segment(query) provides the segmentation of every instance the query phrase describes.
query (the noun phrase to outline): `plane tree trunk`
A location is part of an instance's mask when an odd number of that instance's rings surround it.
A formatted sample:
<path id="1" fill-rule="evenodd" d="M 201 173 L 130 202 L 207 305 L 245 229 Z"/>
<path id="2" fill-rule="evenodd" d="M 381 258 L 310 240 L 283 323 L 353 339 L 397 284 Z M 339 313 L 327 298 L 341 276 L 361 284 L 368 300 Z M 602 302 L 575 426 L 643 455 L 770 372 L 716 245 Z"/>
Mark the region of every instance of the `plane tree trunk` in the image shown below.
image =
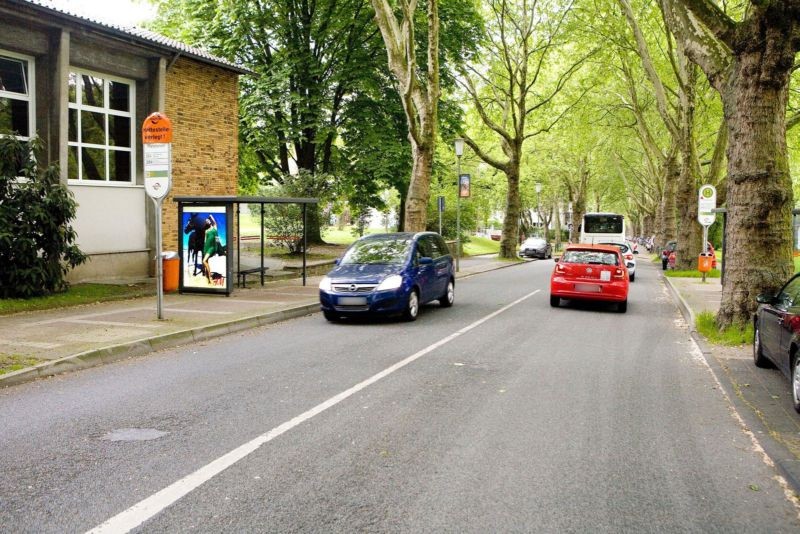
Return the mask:
<path id="1" fill-rule="evenodd" d="M 789 80 L 800 43 L 800 6 L 796 0 L 775 0 L 771 2 L 752 2 L 742 22 L 734 22 L 710 0 L 661 0 L 668 24 L 692 61 L 699 65 L 721 97 L 727 128 L 727 208 L 728 212 L 726 271 L 717 326 L 723 328 L 733 325 L 742 327 L 750 321 L 757 304 L 755 298 L 759 293 L 774 293 L 793 272 L 791 212 L 793 201 L 786 141 L 786 110 Z"/>

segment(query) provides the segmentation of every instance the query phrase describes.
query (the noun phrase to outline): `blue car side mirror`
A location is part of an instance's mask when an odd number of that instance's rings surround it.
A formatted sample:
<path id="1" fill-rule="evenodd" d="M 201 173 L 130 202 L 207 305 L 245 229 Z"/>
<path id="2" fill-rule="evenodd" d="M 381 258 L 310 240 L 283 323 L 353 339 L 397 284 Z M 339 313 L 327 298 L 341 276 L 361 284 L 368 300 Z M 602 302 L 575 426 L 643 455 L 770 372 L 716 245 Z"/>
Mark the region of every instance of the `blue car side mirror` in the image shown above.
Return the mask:
<path id="1" fill-rule="evenodd" d="M 340 258 L 336 258 L 334 261 L 334 263 L 336 266 L 340 265 L 341 260 Z"/>
<path id="2" fill-rule="evenodd" d="M 420 257 L 418 261 L 420 265 L 428 265 L 433 264 L 433 259 L 429 257 Z"/>

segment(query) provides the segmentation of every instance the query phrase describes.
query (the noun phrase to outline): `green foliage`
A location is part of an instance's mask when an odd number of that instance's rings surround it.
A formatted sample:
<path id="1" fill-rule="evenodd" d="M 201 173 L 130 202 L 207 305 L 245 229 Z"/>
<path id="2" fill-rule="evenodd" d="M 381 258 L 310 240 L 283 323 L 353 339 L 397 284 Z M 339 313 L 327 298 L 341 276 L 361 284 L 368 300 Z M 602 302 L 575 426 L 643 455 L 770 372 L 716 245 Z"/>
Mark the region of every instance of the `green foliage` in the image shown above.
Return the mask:
<path id="1" fill-rule="evenodd" d="M 455 191 L 452 191 L 445 195 L 445 210 L 442 215 L 442 236 L 448 240 L 455 240 L 457 232 L 458 222 L 457 220 L 458 216 L 457 201 Z M 476 212 L 474 204 L 467 199 L 461 199 L 460 214 L 461 242 L 466 242 L 469 238 L 469 236 L 476 227 Z M 439 232 L 438 196 L 432 195 L 428 205 L 426 230 Z"/>
<path id="2" fill-rule="evenodd" d="M 267 240 L 287 249 L 290 254 L 296 254 L 302 252 L 303 238 L 303 209 L 301 204 L 265 204 L 264 209 L 264 229 Z M 262 186 L 258 191 L 260 195 L 270 197 L 287 197 L 292 198 L 308 196 L 308 189 L 323 190 L 328 182 L 327 176 L 321 174 L 313 175 L 302 170 L 296 175 L 287 175 L 280 183 L 274 182 L 268 186 Z M 257 221 L 260 217 L 260 205 L 250 205 L 252 219 Z M 307 218 L 314 205 L 307 205 Z"/>
<path id="3" fill-rule="evenodd" d="M 75 244 L 76 234 L 69 222 L 76 216 L 76 204 L 70 191 L 60 183 L 58 167 L 52 166 L 42 171 L 37 165 L 34 154 L 41 150 L 41 143 L 37 139 L 26 144 L 11 137 L 0 137 L 0 267 L 0 298 L 18 297 L 25 298 L 62 291 L 69 285 L 64 278 L 70 269 L 86 261 L 86 257 Z"/>
<path id="4" fill-rule="evenodd" d="M 696 317 L 696 325 L 697 331 L 713 344 L 729 346 L 736 346 L 744 344 L 752 344 L 754 335 L 752 323 L 748 323 L 744 328 L 732 326 L 720 331 L 716 324 L 716 318 L 714 314 L 708 311 L 699 313 Z"/>

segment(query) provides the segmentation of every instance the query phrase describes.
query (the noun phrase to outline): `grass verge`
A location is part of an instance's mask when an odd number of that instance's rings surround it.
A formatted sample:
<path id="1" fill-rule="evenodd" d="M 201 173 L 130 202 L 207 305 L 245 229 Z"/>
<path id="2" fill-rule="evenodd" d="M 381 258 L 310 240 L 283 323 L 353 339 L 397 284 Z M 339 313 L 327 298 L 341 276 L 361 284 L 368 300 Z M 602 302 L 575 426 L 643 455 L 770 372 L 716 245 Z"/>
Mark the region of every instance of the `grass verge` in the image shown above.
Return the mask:
<path id="1" fill-rule="evenodd" d="M 9 373 L 29 367 L 33 366 L 44 361 L 30 357 L 18 355 L 0 353 L 0 375 Z"/>
<path id="2" fill-rule="evenodd" d="M 494 254 L 499 253 L 500 247 L 500 241 L 494 241 L 489 238 L 474 236 L 469 236 L 469 242 L 463 244 L 464 256 L 470 256 L 488 254 Z"/>
<path id="3" fill-rule="evenodd" d="M 125 299 L 155 294 L 155 288 L 147 284 L 114 285 L 108 284 L 87 284 L 73 284 L 66 292 L 27 299 L 0 299 L 0 315 L 7 315 L 22 312 L 43 310 Z"/>
<path id="4" fill-rule="evenodd" d="M 684 278 L 702 278 L 702 274 L 698 271 L 694 270 L 668 270 L 664 272 L 665 276 L 669 277 Z M 719 270 L 714 269 L 705 274 L 707 278 L 720 278 L 721 274 Z"/>
<path id="5" fill-rule="evenodd" d="M 731 327 L 727 328 L 721 332 L 717 329 L 715 315 L 711 312 L 700 312 L 696 317 L 696 327 L 698 332 L 702 335 L 710 342 L 717 345 L 736 346 L 746 344 L 752 344 L 753 340 L 753 324 L 748 324 L 743 330 L 737 327 Z"/>

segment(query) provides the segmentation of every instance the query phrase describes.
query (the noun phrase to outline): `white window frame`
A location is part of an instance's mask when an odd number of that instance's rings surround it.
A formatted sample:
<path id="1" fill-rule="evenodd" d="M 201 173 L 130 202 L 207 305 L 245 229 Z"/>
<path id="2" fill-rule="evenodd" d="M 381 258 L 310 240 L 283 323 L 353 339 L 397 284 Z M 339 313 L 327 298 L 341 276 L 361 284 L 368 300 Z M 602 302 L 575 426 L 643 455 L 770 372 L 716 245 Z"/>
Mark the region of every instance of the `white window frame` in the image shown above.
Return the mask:
<path id="1" fill-rule="evenodd" d="M 29 124 L 29 136 L 13 136 L 21 141 L 27 141 L 36 135 L 35 92 L 35 58 L 31 56 L 16 53 L 0 49 L 0 56 L 2 56 L 27 62 L 27 77 L 26 81 L 27 87 L 27 95 L 22 95 L 18 93 L 0 90 L 0 97 L 28 102 Z"/>
<path id="2" fill-rule="evenodd" d="M 78 178 L 69 178 L 68 183 L 75 185 L 87 185 L 109 187 L 129 187 L 136 184 L 136 150 L 137 140 L 135 136 L 136 98 L 136 84 L 135 80 L 110 75 L 86 69 L 70 66 L 69 73 L 77 75 L 76 102 L 68 102 L 68 109 L 77 111 L 78 117 L 76 126 L 78 142 L 67 139 L 68 147 L 77 147 Z M 83 143 L 82 138 L 82 124 L 81 115 L 82 111 L 101 113 L 105 116 L 105 136 L 106 144 Z M 81 154 L 83 148 L 91 148 L 104 150 L 105 156 L 105 168 L 106 176 L 104 180 L 92 180 L 83 178 L 83 161 Z M 108 116 L 126 117 L 130 121 L 130 147 L 120 147 L 109 143 Z M 111 180 L 109 175 L 110 169 L 110 151 L 130 152 L 130 181 Z M 92 106 L 83 103 L 83 75 L 103 79 L 103 97 L 104 101 L 102 107 Z M 129 112 L 110 109 L 110 94 L 108 85 L 110 81 L 127 84 L 129 88 Z"/>

